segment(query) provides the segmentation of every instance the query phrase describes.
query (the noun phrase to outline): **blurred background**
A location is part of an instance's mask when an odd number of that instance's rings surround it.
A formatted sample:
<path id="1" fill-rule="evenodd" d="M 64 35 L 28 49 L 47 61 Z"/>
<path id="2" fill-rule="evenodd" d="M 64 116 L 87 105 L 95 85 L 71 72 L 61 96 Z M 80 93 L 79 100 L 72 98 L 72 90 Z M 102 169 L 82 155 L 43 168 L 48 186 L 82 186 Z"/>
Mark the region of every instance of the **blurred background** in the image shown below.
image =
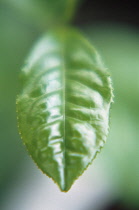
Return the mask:
<path id="1" fill-rule="evenodd" d="M 79 28 L 86 37 L 97 49 L 101 55 L 112 76 L 115 96 L 114 103 L 111 110 L 111 127 L 109 136 L 106 144 L 93 163 L 75 183 L 68 193 L 61 193 L 58 188 L 51 179 L 41 173 L 28 155 L 19 136 L 17 128 L 15 100 L 18 92 L 18 76 L 21 68 L 28 53 L 35 42 L 49 27 L 44 27 L 43 21 L 39 25 L 34 17 L 36 7 L 32 8 L 32 3 L 28 4 L 27 0 L 22 1 L 14 0 L 1 0 L 0 3 L 0 210 L 139 210 L 139 110 L 139 12 L 139 7 L 136 1 L 116 0 L 118 1 L 98 0 L 83 0 L 79 6 L 72 24 Z M 39 17 L 43 19 L 43 10 Z"/>

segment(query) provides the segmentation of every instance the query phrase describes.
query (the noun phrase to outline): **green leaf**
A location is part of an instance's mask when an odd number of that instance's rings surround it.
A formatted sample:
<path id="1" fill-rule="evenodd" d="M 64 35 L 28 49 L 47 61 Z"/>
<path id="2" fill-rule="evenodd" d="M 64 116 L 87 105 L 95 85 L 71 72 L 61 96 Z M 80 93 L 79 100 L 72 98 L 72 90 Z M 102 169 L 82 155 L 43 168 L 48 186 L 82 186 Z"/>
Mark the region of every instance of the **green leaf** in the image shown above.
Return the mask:
<path id="1" fill-rule="evenodd" d="M 46 26 L 52 27 L 53 25 L 64 24 L 68 22 L 72 19 L 73 16 L 78 3 L 78 2 L 82 0 L 7 0 L 5 1 L 9 4 L 23 15 L 28 21 L 35 22 L 39 27 L 41 26 L 46 28 Z"/>
<path id="2" fill-rule="evenodd" d="M 33 50 L 21 74 L 22 85 L 20 94 L 17 99 L 17 104 L 19 128 L 24 142 L 30 154 L 41 170 L 55 181 L 59 186 L 62 191 L 68 191 L 75 179 L 78 178 L 92 161 L 105 143 L 108 132 L 109 125 L 109 110 L 112 99 L 112 94 L 111 81 L 109 76 L 101 61 L 99 56 L 91 45 L 77 32 L 72 29 L 60 29 L 52 32 L 44 36 L 38 43 Z"/>

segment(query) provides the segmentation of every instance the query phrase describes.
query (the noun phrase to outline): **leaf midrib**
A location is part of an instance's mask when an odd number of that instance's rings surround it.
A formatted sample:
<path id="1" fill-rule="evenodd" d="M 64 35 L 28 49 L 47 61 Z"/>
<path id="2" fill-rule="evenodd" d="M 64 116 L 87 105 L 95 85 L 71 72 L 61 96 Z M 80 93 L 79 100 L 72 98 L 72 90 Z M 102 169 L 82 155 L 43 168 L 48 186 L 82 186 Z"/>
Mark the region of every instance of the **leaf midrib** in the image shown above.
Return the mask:
<path id="1" fill-rule="evenodd" d="M 66 98 L 65 100 L 66 96 L 65 98 L 66 94 L 66 86 L 65 82 L 66 74 L 66 69 L 65 54 L 64 55 L 65 51 L 65 47 L 66 41 L 65 42 L 65 37 L 64 35 L 60 37 L 61 39 L 61 54 L 62 62 L 62 66 L 63 72 L 62 70 L 63 88 L 63 128 L 64 126 L 63 130 L 64 134 L 63 132 L 63 143 L 64 147 L 63 154 L 63 177 L 64 175 L 63 180 L 64 178 L 63 182 L 63 186 L 62 186 L 61 187 L 63 191 L 66 190 L 66 178 L 65 180 L 66 174 L 66 137 L 65 139 L 66 135 L 66 125 L 65 121 L 66 109 Z M 61 186 L 62 184 L 62 183 L 61 181 Z"/>

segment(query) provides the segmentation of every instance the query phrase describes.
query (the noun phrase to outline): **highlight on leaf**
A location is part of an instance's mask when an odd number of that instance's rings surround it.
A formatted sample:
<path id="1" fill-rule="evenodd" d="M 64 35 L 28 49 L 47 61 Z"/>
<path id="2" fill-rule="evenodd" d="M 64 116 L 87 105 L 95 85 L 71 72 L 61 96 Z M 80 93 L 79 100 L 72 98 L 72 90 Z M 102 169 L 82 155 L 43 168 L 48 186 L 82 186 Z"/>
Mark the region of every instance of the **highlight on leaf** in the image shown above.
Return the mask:
<path id="1" fill-rule="evenodd" d="M 47 34 L 36 44 L 29 57 L 21 73 L 21 89 L 17 99 L 17 105 L 19 129 L 23 140 L 30 155 L 41 170 L 55 181 L 62 191 L 68 191 L 73 183 L 84 171 L 92 161 L 103 146 L 107 138 L 109 127 L 109 111 L 112 100 L 112 94 L 111 79 L 98 54 L 88 41 L 85 40 L 76 30 L 68 28 L 64 29 L 53 31 Z"/>

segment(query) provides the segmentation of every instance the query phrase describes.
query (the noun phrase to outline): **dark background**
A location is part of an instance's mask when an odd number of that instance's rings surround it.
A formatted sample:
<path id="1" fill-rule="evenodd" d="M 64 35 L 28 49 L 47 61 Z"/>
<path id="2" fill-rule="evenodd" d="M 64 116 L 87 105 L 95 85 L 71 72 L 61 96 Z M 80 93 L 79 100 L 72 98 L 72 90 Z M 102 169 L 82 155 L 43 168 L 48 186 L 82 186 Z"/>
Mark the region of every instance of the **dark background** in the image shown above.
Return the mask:
<path id="1" fill-rule="evenodd" d="M 82 3 L 82 4 L 79 8 L 75 20 L 76 18 L 75 23 L 78 24 L 89 24 L 97 21 L 101 21 L 114 23 L 123 23 L 128 25 L 129 24 L 136 27 L 139 27 L 139 2 L 134 0 L 133 1 L 123 0 L 110 1 L 106 0 L 83 0 Z"/>

